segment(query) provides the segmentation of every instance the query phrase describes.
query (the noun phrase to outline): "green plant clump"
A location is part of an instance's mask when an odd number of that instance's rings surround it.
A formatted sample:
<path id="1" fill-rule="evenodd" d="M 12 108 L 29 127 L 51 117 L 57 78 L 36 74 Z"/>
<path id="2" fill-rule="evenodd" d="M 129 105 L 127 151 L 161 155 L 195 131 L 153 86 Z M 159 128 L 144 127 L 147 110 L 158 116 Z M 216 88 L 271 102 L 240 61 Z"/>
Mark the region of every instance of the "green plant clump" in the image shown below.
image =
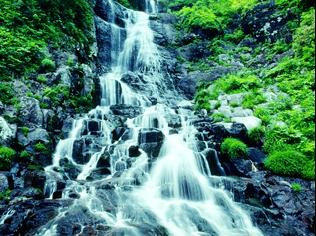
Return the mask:
<path id="1" fill-rule="evenodd" d="M 1 146 L 0 149 L 0 170 L 8 170 L 10 167 L 14 157 L 15 157 L 16 153 L 13 149 L 9 148 L 10 147 Z"/>
<path id="2" fill-rule="evenodd" d="M 2 192 L 0 192 L 0 201 L 4 201 L 2 200 L 6 201 L 9 201 L 10 200 L 11 190 L 8 189 Z"/>
<path id="3" fill-rule="evenodd" d="M 291 183 L 291 187 L 293 191 L 298 193 L 302 191 L 302 187 L 301 184 L 297 183 L 293 183 L 292 185 Z"/>
<path id="4" fill-rule="evenodd" d="M 277 174 L 288 176 L 301 177 L 306 178 L 305 174 L 307 170 L 309 161 L 304 155 L 299 152 L 291 150 L 286 150 L 288 151 L 277 151 L 269 155 L 267 159 L 266 159 L 264 163 L 266 168 Z M 315 178 L 315 173 L 314 176 L 310 176 L 310 177 Z"/>
<path id="5" fill-rule="evenodd" d="M 48 44 L 53 48 L 79 49 L 85 52 L 89 52 L 89 48 L 93 38 L 90 32 L 93 24 L 93 11 L 89 1 L 83 0 L 78 0 L 74 1 L 70 0 L 24 0 L 20 1 L 10 0 L 2 0 L 0 6 L 0 77 L 1 81 L 8 81 L 15 77 L 26 75 L 37 71 L 41 66 L 50 71 L 55 67 L 54 63 L 50 60 L 45 59 Z"/>
<path id="6" fill-rule="evenodd" d="M 238 158 L 245 157 L 247 154 L 247 145 L 241 141 L 237 139 L 233 138 L 226 138 L 222 144 L 221 145 L 221 150 L 222 154 L 230 158 Z"/>
<path id="7" fill-rule="evenodd" d="M 48 151 L 47 147 L 42 143 L 40 142 L 36 144 L 35 145 L 34 147 L 37 152 L 45 153 L 49 152 Z"/>

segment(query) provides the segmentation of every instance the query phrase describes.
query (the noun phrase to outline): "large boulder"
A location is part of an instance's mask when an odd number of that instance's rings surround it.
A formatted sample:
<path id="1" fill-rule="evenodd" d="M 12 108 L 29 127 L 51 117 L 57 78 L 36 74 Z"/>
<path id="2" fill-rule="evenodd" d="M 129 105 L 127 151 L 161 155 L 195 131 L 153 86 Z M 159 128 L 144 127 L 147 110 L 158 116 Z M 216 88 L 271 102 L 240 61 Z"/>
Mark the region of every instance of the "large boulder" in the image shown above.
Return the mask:
<path id="1" fill-rule="evenodd" d="M 220 176 L 224 176 L 226 175 L 225 171 L 220 162 L 217 153 L 217 151 L 213 149 L 208 149 L 204 151 L 203 154 L 205 157 L 207 161 L 212 175 Z"/>
<path id="2" fill-rule="evenodd" d="M 44 118 L 39 103 L 39 101 L 33 98 L 27 97 L 22 97 L 20 105 L 21 105 L 19 118 L 24 125 L 31 128 L 32 127 L 42 127 Z"/>
<path id="3" fill-rule="evenodd" d="M 154 158 L 158 157 L 160 150 L 160 149 L 162 146 L 164 138 L 164 135 L 160 130 L 156 129 L 141 129 L 139 133 L 138 139 L 139 147 L 146 152 L 149 156 L 149 157 Z"/>
<path id="4" fill-rule="evenodd" d="M 0 145 L 6 145 L 10 143 L 15 137 L 16 135 L 17 129 L 16 125 L 10 125 L 4 118 L 0 116 Z"/>
<path id="5" fill-rule="evenodd" d="M 142 108 L 137 106 L 133 106 L 121 104 L 122 105 L 112 105 L 110 108 L 114 115 L 122 116 L 126 118 L 133 118 L 141 114 Z"/>
<path id="6" fill-rule="evenodd" d="M 7 176 L 4 174 L 0 173 L 0 192 L 3 192 L 9 188 L 9 182 Z"/>

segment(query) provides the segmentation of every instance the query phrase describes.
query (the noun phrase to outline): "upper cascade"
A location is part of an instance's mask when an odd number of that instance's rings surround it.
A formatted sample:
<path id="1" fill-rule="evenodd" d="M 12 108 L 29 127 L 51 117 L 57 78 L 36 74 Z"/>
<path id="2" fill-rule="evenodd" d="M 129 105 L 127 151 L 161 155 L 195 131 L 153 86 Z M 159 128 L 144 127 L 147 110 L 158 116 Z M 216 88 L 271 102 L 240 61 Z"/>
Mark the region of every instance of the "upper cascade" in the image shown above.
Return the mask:
<path id="1" fill-rule="evenodd" d="M 46 187 L 47 197 L 51 199 L 57 188 L 59 179 L 66 179 L 67 183 L 62 195 L 62 199 L 71 199 L 76 195 L 76 199 L 71 206 L 61 209 L 59 215 L 42 228 L 37 235 L 58 235 L 60 225 L 63 219 L 81 214 L 77 223 L 82 226 L 88 222 L 92 224 L 102 224 L 109 228 L 113 234 L 128 235 L 263 235 L 253 224 L 249 216 L 231 199 L 229 192 L 220 188 L 212 176 L 204 156 L 196 152 L 195 129 L 191 123 L 193 117 L 192 112 L 186 108 L 189 102 L 183 102 L 183 97 L 177 96 L 178 107 L 170 107 L 168 102 L 159 91 L 159 83 L 163 83 L 161 71 L 161 60 L 158 48 L 154 41 L 154 34 L 150 27 L 149 13 L 157 13 L 156 0 L 145 0 L 146 12 L 142 12 L 125 9 L 126 13 L 123 18 L 125 29 L 115 23 L 118 4 L 108 0 L 107 3 L 110 7 L 108 17 L 111 28 L 111 66 L 110 71 L 100 77 L 101 97 L 101 104 L 84 117 L 75 120 L 68 138 L 59 142 L 54 155 L 53 165 L 46 168 L 48 180 Z M 146 82 L 147 89 L 151 90 L 150 95 L 155 97 L 162 96 L 158 102 L 152 102 L 146 94 L 132 87 L 133 80 L 124 79 L 128 73 L 133 73 Z M 124 108 L 132 111 L 125 117 Z M 115 125 L 122 120 L 125 122 L 120 125 Z M 72 171 L 68 170 L 71 165 Z"/>

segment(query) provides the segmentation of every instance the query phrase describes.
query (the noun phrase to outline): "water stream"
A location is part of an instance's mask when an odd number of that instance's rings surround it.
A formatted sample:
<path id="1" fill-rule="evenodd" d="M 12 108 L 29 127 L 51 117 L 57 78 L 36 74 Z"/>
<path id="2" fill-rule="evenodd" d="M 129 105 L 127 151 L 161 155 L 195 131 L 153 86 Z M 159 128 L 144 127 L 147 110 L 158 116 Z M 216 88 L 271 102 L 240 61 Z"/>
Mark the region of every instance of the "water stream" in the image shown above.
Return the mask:
<path id="1" fill-rule="evenodd" d="M 111 71 L 100 78 L 101 96 L 101 105 L 92 110 L 84 117 L 75 120 L 68 138 L 59 142 L 53 157 L 53 164 L 45 168 L 48 179 L 45 190 L 47 198 L 53 198 L 58 188 L 58 180 L 67 179 L 65 188 L 62 193 L 62 200 L 75 199 L 71 206 L 60 209 L 58 216 L 41 228 L 37 235 L 57 235 L 61 222 L 67 218 L 78 217 L 78 221 L 82 226 L 92 224 L 101 224 L 113 231 L 109 235 L 186 235 L 263 235 L 253 224 L 249 216 L 231 197 L 227 191 L 212 183 L 210 172 L 203 155 L 197 155 L 194 136 L 197 132 L 191 123 L 193 112 L 185 108 L 190 103 L 179 96 L 179 101 L 176 109 L 170 106 L 167 99 L 161 98 L 158 104 L 152 105 L 147 95 L 138 93 L 122 80 L 123 73 L 131 72 L 140 73 L 154 96 L 162 96 L 156 84 L 163 83 L 161 79 L 159 50 L 154 43 L 154 37 L 150 26 L 149 15 L 158 12 L 155 0 L 146 0 L 146 13 L 126 9 L 127 14 L 125 19 L 126 37 L 122 37 L 122 29 L 115 24 L 115 13 L 116 3 L 109 0 L 110 7 L 109 20 L 112 36 L 111 51 Z M 139 107 L 142 111 L 140 115 L 126 120 L 125 134 L 112 144 L 112 130 L 116 127 L 110 117 L 112 105 L 126 105 Z M 158 154 L 149 154 L 140 148 L 138 157 L 130 158 L 129 153 L 130 147 L 149 142 L 152 137 L 154 131 L 154 138 L 162 137 L 163 143 Z M 73 149 L 80 141 L 84 142 L 86 161 L 79 162 Z M 168 115 L 179 117 L 181 126 L 175 133 L 167 120 Z M 92 178 L 98 170 L 109 171 L 101 178 Z M 99 163 L 104 159 L 109 162 L 109 166 L 100 169 Z M 82 209 L 90 219 L 78 216 Z"/>

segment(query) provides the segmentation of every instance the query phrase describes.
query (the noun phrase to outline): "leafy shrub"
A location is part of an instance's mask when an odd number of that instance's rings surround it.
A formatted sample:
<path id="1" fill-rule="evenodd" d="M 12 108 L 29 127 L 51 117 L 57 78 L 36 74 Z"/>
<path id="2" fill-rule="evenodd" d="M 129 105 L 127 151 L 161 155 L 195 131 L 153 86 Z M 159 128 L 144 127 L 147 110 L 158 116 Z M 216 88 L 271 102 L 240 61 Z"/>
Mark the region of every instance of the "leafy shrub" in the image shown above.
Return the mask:
<path id="1" fill-rule="evenodd" d="M 23 135 L 27 137 L 29 132 L 29 128 L 27 127 L 22 127 L 21 130 L 23 134 Z"/>
<path id="2" fill-rule="evenodd" d="M 266 100 L 262 93 L 258 92 L 252 92 L 254 93 L 249 93 L 244 96 L 242 104 L 244 108 L 248 108 L 253 109 L 256 105 L 261 104 L 265 102 L 266 102 Z"/>
<path id="3" fill-rule="evenodd" d="M 48 80 L 47 79 L 44 75 L 40 75 L 37 77 L 37 81 L 40 83 L 44 83 L 43 84 L 47 83 Z"/>
<path id="4" fill-rule="evenodd" d="M 54 71 L 56 66 L 55 63 L 55 62 L 48 58 L 46 58 L 42 60 L 41 63 L 41 69 L 44 71 L 48 72 L 52 72 Z"/>
<path id="5" fill-rule="evenodd" d="M 309 160 L 305 165 L 302 172 L 302 177 L 306 179 L 313 180 L 315 179 L 315 160 Z"/>
<path id="6" fill-rule="evenodd" d="M 8 170 L 10 168 L 11 164 L 12 161 L 16 154 L 16 152 L 12 149 L 8 147 L 2 146 L 0 148 L 0 170 Z"/>
<path id="7" fill-rule="evenodd" d="M 222 144 L 221 145 L 221 150 L 222 154 L 230 158 L 236 158 L 245 157 L 247 154 L 247 145 L 245 144 L 241 141 L 237 139 L 231 138 L 226 138 Z"/>
<path id="8" fill-rule="evenodd" d="M 23 159 L 26 159 L 30 157 L 32 155 L 30 153 L 25 150 L 20 153 L 20 157 Z"/>
<path id="9" fill-rule="evenodd" d="M 303 174 L 309 161 L 302 153 L 295 151 L 291 150 L 288 150 L 284 151 L 277 151 L 269 155 L 267 159 L 266 159 L 264 163 L 266 168 L 272 171 L 273 173 L 286 176 L 299 177 L 304 177 L 304 175 Z"/>
<path id="10" fill-rule="evenodd" d="M 233 93 L 248 92 L 252 90 L 254 90 L 261 87 L 261 85 L 260 81 L 256 76 L 252 75 L 234 75 L 232 74 L 227 76 L 216 81 L 210 88 L 211 91 L 209 96 L 214 99 L 215 98 L 216 99 L 222 91 L 223 92 L 229 94 Z"/>
<path id="11" fill-rule="evenodd" d="M 0 101 L 5 104 L 11 104 L 13 103 L 13 99 L 15 96 L 13 88 L 13 85 L 8 83 L 2 83 L 1 81 L 0 86 Z"/>
<path id="12" fill-rule="evenodd" d="M 9 201 L 10 200 L 11 190 L 8 189 L 2 192 L 0 192 L 0 201 L 4 201 L 2 200 L 6 201 Z"/>
<path id="13" fill-rule="evenodd" d="M 19 76 L 33 72 L 39 69 L 45 49 L 49 43 L 52 47 L 60 48 L 64 47 L 73 49 L 79 48 L 87 52 L 92 39 L 90 32 L 93 22 L 92 6 L 89 5 L 89 1 L 83 0 L 70 1 L 58 0 L 53 1 L 49 0 L 34 0 L 22 1 L 2 0 L 0 6 L 0 76 L 1 80 L 9 81 L 15 76 Z"/>
<path id="14" fill-rule="evenodd" d="M 229 34 L 225 34 L 224 39 L 228 41 L 235 42 L 233 43 L 238 43 L 245 37 L 244 32 L 240 29 L 236 30 L 233 33 Z"/>
<path id="15" fill-rule="evenodd" d="M 48 151 L 47 147 L 42 143 L 40 142 L 36 144 L 35 143 L 34 147 L 37 152 L 47 153 Z"/>
<path id="16" fill-rule="evenodd" d="M 294 192 L 301 192 L 302 191 L 302 187 L 301 184 L 297 183 L 293 183 L 292 185 L 291 183 L 291 187 Z"/>
<path id="17" fill-rule="evenodd" d="M 257 3 L 257 0 L 198 0 L 196 1 L 177 1 L 176 3 L 183 7 L 177 13 L 181 18 L 181 24 L 185 29 L 190 30 L 201 29 L 213 31 L 217 32 L 221 32 L 231 22 L 233 14 L 242 13 L 251 8 Z M 172 4 L 175 5 L 175 3 Z"/>
<path id="18" fill-rule="evenodd" d="M 61 85 L 56 85 L 58 86 L 50 87 L 46 88 L 44 91 L 44 96 L 45 96 L 51 99 L 52 102 L 54 107 L 61 105 L 64 101 L 68 99 L 70 95 L 69 88 L 69 87 Z"/>
<path id="19" fill-rule="evenodd" d="M 265 134 L 265 130 L 263 126 L 259 126 L 261 127 L 254 128 L 248 131 L 248 136 L 250 140 L 254 143 L 258 145 L 261 144 L 264 139 Z"/>
<path id="20" fill-rule="evenodd" d="M 229 118 L 225 117 L 225 115 L 221 113 L 215 113 L 211 115 L 211 119 L 212 118 L 214 122 L 220 122 L 224 121 L 225 122 L 229 122 L 230 120 Z"/>

